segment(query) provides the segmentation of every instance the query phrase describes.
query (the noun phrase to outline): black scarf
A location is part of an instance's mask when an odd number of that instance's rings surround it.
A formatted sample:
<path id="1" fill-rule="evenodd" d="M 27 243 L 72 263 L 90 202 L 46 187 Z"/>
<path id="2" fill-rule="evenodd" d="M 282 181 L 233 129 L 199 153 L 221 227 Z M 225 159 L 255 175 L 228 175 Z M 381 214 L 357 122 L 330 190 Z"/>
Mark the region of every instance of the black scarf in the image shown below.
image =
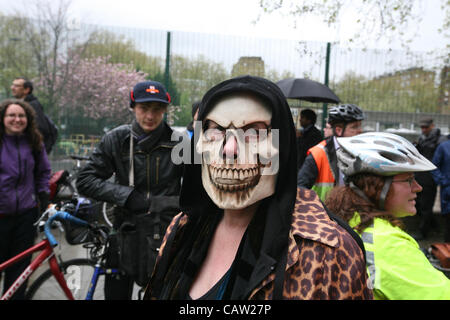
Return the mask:
<path id="1" fill-rule="evenodd" d="M 141 127 L 136 120 L 133 120 L 131 129 L 134 139 L 136 139 L 138 145 L 144 150 L 148 151 L 155 147 L 160 139 L 164 132 L 165 122 L 161 121 L 160 125 L 152 131 L 148 133 L 144 132 L 144 131 Z"/>
<path id="2" fill-rule="evenodd" d="M 210 110 L 220 98 L 231 93 L 244 92 L 255 94 L 272 106 L 272 129 L 279 129 L 280 148 L 279 153 L 279 168 L 275 194 L 263 200 L 249 225 L 238 250 L 232 269 L 230 280 L 224 295 L 224 299 L 247 299 L 254 288 L 274 269 L 283 268 L 286 262 L 282 258 L 286 253 L 296 194 L 296 140 L 294 123 L 287 101 L 277 85 L 263 78 L 247 76 L 227 80 L 210 89 L 203 97 L 199 111 L 198 120 L 202 122 Z M 149 286 L 152 296 L 161 299 L 186 299 L 190 288 L 206 256 L 210 242 L 223 212 L 212 202 L 201 183 L 201 164 L 188 164 L 185 168 L 180 199 L 181 210 L 188 216 L 188 220 L 176 242 L 173 241 L 175 232 L 168 240 L 162 257 Z M 194 158 L 200 156 L 194 154 L 196 141 L 192 138 L 191 145 L 192 163 Z"/>

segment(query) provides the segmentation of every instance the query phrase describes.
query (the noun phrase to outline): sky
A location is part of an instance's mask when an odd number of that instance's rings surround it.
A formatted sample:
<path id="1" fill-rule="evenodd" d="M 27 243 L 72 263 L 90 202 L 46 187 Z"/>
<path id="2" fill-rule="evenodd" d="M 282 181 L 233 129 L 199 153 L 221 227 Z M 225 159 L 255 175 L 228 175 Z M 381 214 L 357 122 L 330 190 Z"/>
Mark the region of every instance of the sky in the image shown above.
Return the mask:
<path id="1" fill-rule="evenodd" d="M 131 0 L 120 1 L 102 0 L 72 0 L 70 16 L 82 22 L 111 26 L 158 29 L 174 31 L 196 32 L 233 35 L 243 35 L 253 37 L 281 39 L 327 41 L 336 41 L 343 37 L 355 27 L 350 17 L 339 31 L 330 29 L 313 18 L 303 21 L 300 28 L 294 29 L 291 21 L 276 14 L 264 14 L 259 22 L 254 23 L 261 11 L 258 0 Z M 436 31 L 444 15 L 440 7 L 440 0 L 426 0 L 421 10 L 425 19 L 420 29 L 421 35 L 413 45 L 413 50 L 425 50 L 445 47 L 445 41 Z M 0 0 L 0 12 L 6 13 L 15 7 L 21 7 L 21 1 L 29 4 L 30 0 Z M 55 2 L 59 0 L 50 0 Z"/>
<path id="2" fill-rule="evenodd" d="M 222 63 L 229 72 L 241 56 L 263 57 L 266 69 L 280 72 L 291 71 L 297 77 L 306 77 L 322 81 L 325 73 L 325 50 L 326 42 L 335 42 L 344 38 L 356 25 L 351 23 L 356 19 L 350 9 L 342 25 L 338 30 L 328 28 L 316 18 L 305 19 L 294 29 L 293 21 L 282 17 L 278 14 L 263 14 L 258 22 L 254 22 L 262 12 L 258 0 L 124 0 L 118 1 L 104 0 L 72 0 L 69 13 L 69 20 L 78 23 L 100 26 L 124 35 L 128 39 L 132 39 L 139 50 L 151 56 L 165 57 L 166 31 L 173 31 L 171 53 L 193 58 L 204 54 L 208 59 Z M 372 77 L 397 70 L 411 67 L 415 63 L 404 59 L 403 54 L 388 57 L 378 53 L 363 54 L 359 49 L 353 53 L 341 51 L 335 54 L 336 60 L 331 59 L 331 81 L 337 81 L 352 68 L 357 72 Z M 421 34 L 412 45 L 413 51 L 429 51 L 436 48 L 444 48 L 447 43 L 436 31 L 442 22 L 444 14 L 440 8 L 441 0 L 424 0 L 420 11 L 423 15 L 423 21 L 419 29 Z M 59 0 L 0 0 L 0 13 L 10 13 L 16 8 L 26 14 L 32 10 L 24 10 L 33 1 L 50 1 L 56 5 Z M 304 54 L 297 42 L 308 41 L 308 50 L 312 49 L 312 55 Z M 368 48 L 384 49 L 381 45 L 373 46 L 366 44 Z M 332 54 L 336 52 L 333 46 Z M 430 59 L 433 66 L 435 61 Z"/>

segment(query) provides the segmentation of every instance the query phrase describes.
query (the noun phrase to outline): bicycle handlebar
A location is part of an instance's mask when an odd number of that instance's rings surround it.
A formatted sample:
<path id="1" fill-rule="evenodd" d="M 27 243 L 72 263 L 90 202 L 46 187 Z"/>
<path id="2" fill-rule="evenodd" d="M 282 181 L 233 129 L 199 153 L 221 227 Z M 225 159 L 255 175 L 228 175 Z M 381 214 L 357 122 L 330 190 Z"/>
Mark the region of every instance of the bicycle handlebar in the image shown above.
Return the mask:
<path id="1" fill-rule="evenodd" d="M 44 229 L 45 234 L 51 246 L 54 247 L 58 245 L 58 243 L 51 232 L 51 225 L 54 220 L 60 220 L 58 221 L 67 220 L 70 222 L 82 226 L 89 226 L 89 223 L 70 214 L 64 211 L 58 211 L 48 219 L 45 224 Z"/>

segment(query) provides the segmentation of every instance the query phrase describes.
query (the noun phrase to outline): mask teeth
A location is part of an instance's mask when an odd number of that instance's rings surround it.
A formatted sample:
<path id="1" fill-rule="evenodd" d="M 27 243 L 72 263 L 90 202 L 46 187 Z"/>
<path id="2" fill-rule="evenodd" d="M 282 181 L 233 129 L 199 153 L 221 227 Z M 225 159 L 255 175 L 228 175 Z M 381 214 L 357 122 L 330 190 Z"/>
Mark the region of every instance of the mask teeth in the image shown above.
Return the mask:
<path id="1" fill-rule="evenodd" d="M 260 174 L 259 176 L 260 171 L 259 167 L 249 168 L 245 169 L 231 168 L 223 168 L 219 167 L 209 166 L 210 177 L 212 182 L 216 188 L 220 190 L 225 192 L 229 192 L 244 191 L 255 186 L 259 181 Z M 215 182 L 219 178 L 223 179 L 236 180 L 241 181 L 241 183 L 229 184 L 224 184 Z"/>
<path id="2" fill-rule="evenodd" d="M 232 168 L 226 168 L 216 167 L 210 166 L 210 171 L 212 178 L 219 178 L 228 179 L 243 180 L 249 178 L 258 176 L 260 174 L 260 170 L 259 166 L 257 167 L 244 169 Z"/>

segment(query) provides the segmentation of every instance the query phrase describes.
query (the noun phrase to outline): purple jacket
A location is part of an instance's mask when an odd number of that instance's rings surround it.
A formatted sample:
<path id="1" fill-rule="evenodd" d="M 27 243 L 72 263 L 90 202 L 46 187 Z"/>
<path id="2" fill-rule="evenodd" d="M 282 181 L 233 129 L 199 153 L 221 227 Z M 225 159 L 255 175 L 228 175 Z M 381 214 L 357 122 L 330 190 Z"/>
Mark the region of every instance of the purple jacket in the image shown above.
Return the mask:
<path id="1" fill-rule="evenodd" d="M 32 150 L 25 136 L 12 136 L 4 134 L 0 148 L 0 215 L 5 214 L 13 214 L 23 212 L 37 206 L 37 194 L 43 191 L 49 193 L 50 164 L 44 148 L 37 157 L 38 166 L 35 171 L 35 161 Z"/>

